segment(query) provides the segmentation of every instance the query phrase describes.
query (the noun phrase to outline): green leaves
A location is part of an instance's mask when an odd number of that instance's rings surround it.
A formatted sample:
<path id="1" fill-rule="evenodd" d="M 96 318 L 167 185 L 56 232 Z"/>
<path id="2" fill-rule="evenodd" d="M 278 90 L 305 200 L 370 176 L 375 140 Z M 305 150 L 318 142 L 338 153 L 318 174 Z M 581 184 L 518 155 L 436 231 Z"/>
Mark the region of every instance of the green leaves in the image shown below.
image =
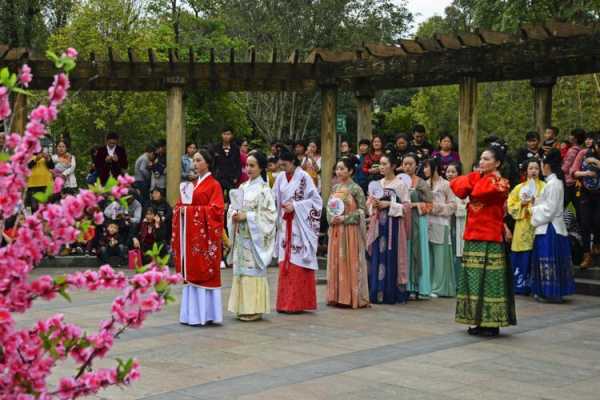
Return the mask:
<path id="1" fill-rule="evenodd" d="M 62 297 L 69 302 L 72 302 L 72 298 L 66 290 L 67 288 L 67 284 L 66 275 L 60 275 L 53 278 L 53 282 L 56 288 L 58 288 L 58 292 L 60 295 Z"/>
<path id="2" fill-rule="evenodd" d="M 74 69 L 76 66 L 76 62 L 72 58 L 65 55 L 57 56 L 53 51 L 49 50 L 46 52 L 46 56 L 54 63 L 56 68 L 64 70 L 67 73 Z"/>
<path id="3" fill-rule="evenodd" d="M 6 152 L 0 152 L 0 162 L 5 162 L 9 160 L 10 158 L 10 154 Z"/>
<path id="4" fill-rule="evenodd" d="M 133 366 L 133 362 L 134 362 L 132 358 L 130 358 L 126 361 L 121 360 L 123 359 L 117 358 L 118 365 L 117 370 L 117 378 L 119 382 L 123 382 L 127 376 L 128 376 L 131 371 Z"/>
<path id="5" fill-rule="evenodd" d="M 48 202 L 49 201 L 51 196 L 53 196 L 54 192 L 54 184 L 52 181 L 46 188 L 45 192 L 38 192 L 33 195 L 34 199 L 40 203 L 44 204 Z"/>
<path id="6" fill-rule="evenodd" d="M 5 86 L 8 90 L 13 92 L 18 93 L 28 96 L 32 94 L 21 88 L 19 88 L 17 84 L 18 80 L 17 74 L 11 73 L 7 66 L 4 68 L 0 69 L 0 86 Z"/>

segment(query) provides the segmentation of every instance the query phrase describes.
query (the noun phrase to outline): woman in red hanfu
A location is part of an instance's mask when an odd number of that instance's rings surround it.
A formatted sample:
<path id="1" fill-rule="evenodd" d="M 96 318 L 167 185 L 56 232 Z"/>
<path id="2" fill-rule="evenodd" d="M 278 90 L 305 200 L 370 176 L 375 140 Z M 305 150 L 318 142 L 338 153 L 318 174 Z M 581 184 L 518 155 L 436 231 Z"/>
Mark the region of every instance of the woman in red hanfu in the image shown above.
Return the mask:
<path id="1" fill-rule="evenodd" d="M 221 323 L 223 319 L 221 293 L 220 263 L 222 258 L 222 248 L 221 243 L 224 224 L 224 205 L 223 192 L 219 183 L 211 174 L 210 170 L 213 160 L 212 156 L 205 150 L 201 150 L 192 157 L 198 178 L 195 182 L 185 182 L 180 185 L 180 198 L 175 207 L 173 214 L 173 240 L 172 245 L 177 272 L 183 275 L 185 285 L 183 291 L 180 313 L 180 323 L 192 325 L 204 325 L 208 323 Z"/>
<path id="2" fill-rule="evenodd" d="M 278 210 L 277 235 L 276 251 L 278 255 L 279 267 L 279 277 L 276 310 L 288 314 L 317 309 L 316 292 L 316 276 L 315 272 L 318 268 L 317 257 L 318 238 L 322 206 L 322 200 L 311 176 L 299 167 L 297 159 L 289 152 L 285 152 L 280 155 L 280 164 L 284 172 L 277 177 L 273 190 Z"/>

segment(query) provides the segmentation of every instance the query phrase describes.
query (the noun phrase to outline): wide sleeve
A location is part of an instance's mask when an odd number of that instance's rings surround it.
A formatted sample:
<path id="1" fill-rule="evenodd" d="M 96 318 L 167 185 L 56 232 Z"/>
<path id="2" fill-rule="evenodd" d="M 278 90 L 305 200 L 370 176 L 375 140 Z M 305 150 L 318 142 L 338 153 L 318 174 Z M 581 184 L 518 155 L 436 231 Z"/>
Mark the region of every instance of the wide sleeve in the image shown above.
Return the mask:
<path id="1" fill-rule="evenodd" d="M 357 209 L 350 213 L 346 214 L 344 221 L 344 224 L 347 225 L 359 224 L 360 222 L 361 215 L 366 214 L 365 209 L 365 197 L 363 192 L 361 188 L 355 184 L 350 185 L 350 192 L 355 200 L 357 205 Z"/>
<path id="2" fill-rule="evenodd" d="M 312 179 L 308 174 L 304 173 L 300 186 L 305 185 L 305 193 L 301 200 L 293 200 L 294 216 L 294 223 L 300 228 L 298 232 L 306 246 L 308 254 L 316 254 L 318 246 L 318 238 L 320 227 L 321 214 L 323 207 L 323 202 Z"/>
<path id="3" fill-rule="evenodd" d="M 71 159 L 70 166 L 66 169 L 62 173 L 64 177 L 67 177 L 75 172 L 76 168 L 76 159 L 74 155 L 71 155 Z"/>
<path id="4" fill-rule="evenodd" d="M 271 261 L 275 249 L 276 239 L 276 228 L 277 212 L 273 196 L 269 188 L 265 187 L 259 194 L 257 206 L 255 210 L 250 210 L 246 212 L 246 220 L 252 241 L 253 251 L 259 268 L 264 269 L 268 266 Z"/>
<path id="5" fill-rule="evenodd" d="M 532 213 L 531 224 L 535 227 L 551 223 L 557 213 L 558 212 L 563 201 L 563 196 L 560 186 L 550 184 L 545 186 L 543 194 L 540 202 L 532 207 Z"/>
<path id="6" fill-rule="evenodd" d="M 327 205 L 325 208 L 326 217 L 328 224 L 331 224 L 332 220 L 333 220 L 334 216 L 330 211 L 329 207 Z M 336 192 L 338 187 L 338 184 L 337 184 L 332 187 L 331 193 L 328 200 L 327 199 L 327 204 L 329 203 Z"/>
<path id="7" fill-rule="evenodd" d="M 396 193 L 396 197 L 395 201 L 391 201 L 390 204 L 388 215 L 392 217 L 403 217 L 405 209 L 404 205 L 410 202 L 410 195 L 407 186 L 402 182 L 398 180 L 398 184 L 394 188 Z"/>
<path id="8" fill-rule="evenodd" d="M 477 172 L 472 172 L 472 173 L 454 178 L 450 183 L 450 188 L 458 198 L 463 199 L 469 196 L 473 190 L 475 183 L 480 179 L 481 175 Z"/>
<path id="9" fill-rule="evenodd" d="M 507 206 L 508 212 L 514 220 L 520 220 L 529 218 L 530 214 L 530 210 L 528 206 L 523 206 L 520 197 L 520 192 L 523 184 L 518 184 L 510 193 L 507 202 Z"/>
<path id="10" fill-rule="evenodd" d="M 489 199 L 494 199 L 498 197 L 498 195 L 504 196 L 504 199 L 508 197 L 510 186 L 509 182 L 505 179 L 494 175 L 487 175 L 478 180 L 477 185 L 474 185 L 472 192 L 472 197 L 481 200 L 485 201 Z"/>
<path id="11" fill-rule="evenodd" d="M 424 215 L 428 214 L 432 211 L 433 205 L 433 193 L 430 185 L 425 181 L 419 178 L 416 188 L 419 194 L 420 201 L 417 207 L 420 215 Z"/>
<path id="12" fill-rule="evenodd" d="M 447 182 L 443 181 L 442 182 L 441 192 L 443 196 L 443 201 L 434 201 L 432 207 L 431 214 L 435 215 L 448 217 L 454 215 L 456 210 L 457 206 L 454 200 L 454 195 L 451 190 Z"/>

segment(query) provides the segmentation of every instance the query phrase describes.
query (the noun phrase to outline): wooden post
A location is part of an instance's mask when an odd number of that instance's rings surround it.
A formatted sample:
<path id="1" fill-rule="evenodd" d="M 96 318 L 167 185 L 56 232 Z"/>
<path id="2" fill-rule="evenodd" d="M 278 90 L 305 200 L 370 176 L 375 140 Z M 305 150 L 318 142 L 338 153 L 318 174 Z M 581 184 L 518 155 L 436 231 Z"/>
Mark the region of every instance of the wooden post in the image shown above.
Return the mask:
<path id="1" fill-rule="evenodd" d="M 459 120 L 458 124 L 459 136 L 459 146 L 462 165 L 465 172 L 470 171 L 473 164 L 477 159 L 477 79 L 466 76 L 460 84 L 459 97 Z"/>
<path id="2" fill-rule="evenodd" d="M 545 130 L 545 129 L 551 126 L 552 122 L 552 99 L 553 87 L 556 82 L 556 77 L 547 77 L 545 78 L 536 78 L 531 80 L 531 84 L 534 89 L 534 120 L 536 129 L 542 138 Z"/>
<path id="3" fill-rule="evenodd" d="M 373 131 L 372 120 L 372 102 L 373 96 L 356 95 L 357 109 L 357 131 L 356 146 L 358 149 L 358 143 L 363 139 L 371 139 Z"/>
<path id="4" fill-rule="evenodd" d="M 14 111 L 14 117 L 12 125 L 10 128 L 10 132 L 18 133 L 23 135 L 26 127 L 27 115 L 27 99 L 25 95 L 21 94 L 17 94 L 15 97 L 13 109 Z"/>
<path id="5" fill-rule="evenodd" d="M 321 193 L 324 204 L 328 200 L 332 185 L 332 174 L 336 158 L 336 114 L 337 88 L 334 86 L 321 87 L 322 97 L 321 124 Z"/>
<path id="6" fill-rule="evenodd" d="M 179 198 L 179 185 L 181 181 L 181 163 L 182 149 L 184 145 L 183 112 L 183 97 L 184 87 L 175 85 L 168 88 L 167 95 L 167 119 L 166 123 L 167 157 L 167 172 L 166 176 L 167 180 L 167 201 L 173 206 Z"/>

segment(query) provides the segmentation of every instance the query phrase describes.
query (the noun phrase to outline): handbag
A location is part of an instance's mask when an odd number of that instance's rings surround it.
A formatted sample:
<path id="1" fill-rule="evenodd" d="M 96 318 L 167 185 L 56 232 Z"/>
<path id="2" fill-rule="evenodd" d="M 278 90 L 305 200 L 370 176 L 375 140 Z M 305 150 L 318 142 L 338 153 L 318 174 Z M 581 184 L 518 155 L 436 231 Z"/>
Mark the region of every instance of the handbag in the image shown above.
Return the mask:
<path id="1" fill-rule="evenodd" d="M 132 249 L 134 250 L 129 250 L 128 255 L 128 265 L 129 269 L 135 269 L 141 267 L 142 267 L 142 257 L 140 249 Z"/>

